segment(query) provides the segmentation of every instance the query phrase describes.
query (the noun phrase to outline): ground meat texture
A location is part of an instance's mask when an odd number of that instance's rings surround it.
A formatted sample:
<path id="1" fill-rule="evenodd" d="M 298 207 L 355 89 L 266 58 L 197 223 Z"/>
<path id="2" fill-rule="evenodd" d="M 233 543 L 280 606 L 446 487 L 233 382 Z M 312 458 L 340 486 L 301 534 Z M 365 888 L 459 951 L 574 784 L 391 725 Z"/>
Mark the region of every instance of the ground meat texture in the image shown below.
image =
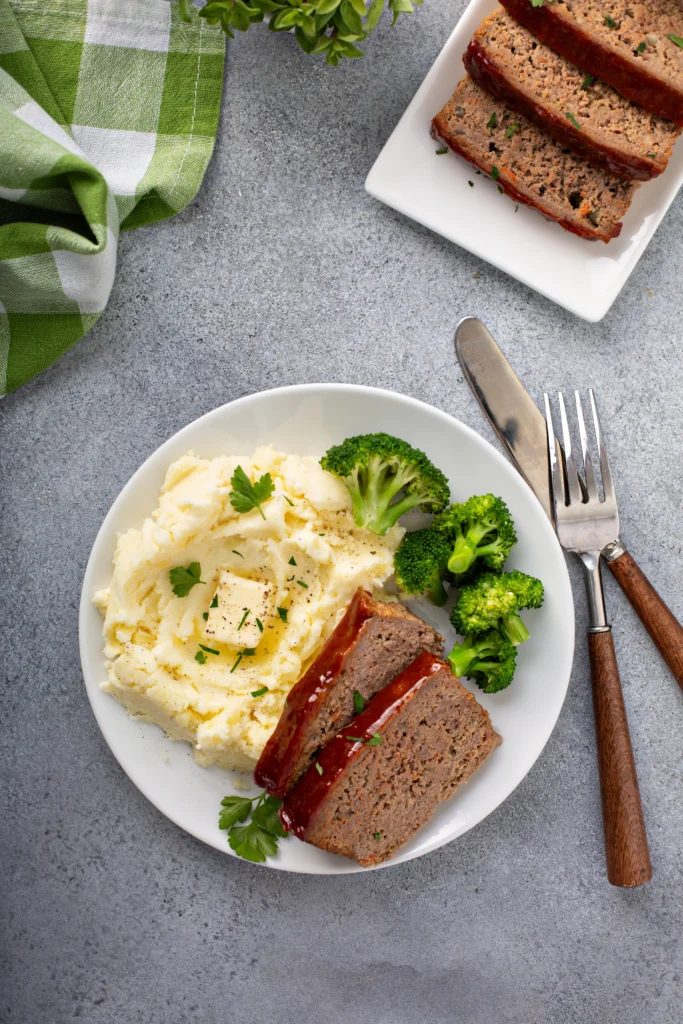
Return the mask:
<path id="1" fill-rule="evenodd" d="M 639 2 L 620 0 L 556 0 L 535 8 L 529 0 L 501 0 L 504 7 L 543 42 L 587 72 L 610 84 L 624 96 L 656 114 L 683 126 L 683 51 L 669 36 L 683 38 L 683 10 L 679 0 L 646 0 Z"/>
<path id="2" fill-rule="evenodd" d="M 539 41 L 501 7 L 486 18 L 471 41 L 464 59 L 468 72 L 487 92 L 512 105 L 565 146 L 614 175 L 637 180 L 647 180 L 658 175 L 665 169 L 681 129 L 672 122 L 659 117 L 628 100 L 610 86 L 586 73 Z"/>
<path id="3" fill-rule="evenodd" d="M 429 820 L 440 803 L 454 793 L 458 786 L 467 781 L 501 741 L 486 712 L 439 658 L 425 651 L 409 667 L 375 696 L 362 713 L 325 746 L 312 766 L 284 802 L 279 815 L 285 827 L 300 838 L 324 850 L 356 860 L 365 867 L 385 861 Z"/>
<path id="4" fill-rule="evenodd" d="M 618 178 L 588 163 L 539 129 L 510 106 L 490 96 L 467 75 L 458 85 L 453 96 L 432 122 L 432 135 L 495 180 L 501 189 L 513 199 L 538 209 L 545 217 L 556 221 L 566 230 L 585 238 L 609 241 L 621 232 L 621 221 L 633 198 L 637 183 Z"/>
<path id="5" fill-rule="evenodd" d="M 363 591 L 357 591 L 346 613 L 318 657 L 291 690 L 282 715 L 257 764 L 254 775 L 256 782 L 272 795 L 283 797 L 312 763 L 321 747 L 340 729 L 349 723 L 355 714 L 354 692 L 367 701 L 414 660 L 423 649 L 442 655 L 445 638 L 401 604 L 376 601 Z"/>

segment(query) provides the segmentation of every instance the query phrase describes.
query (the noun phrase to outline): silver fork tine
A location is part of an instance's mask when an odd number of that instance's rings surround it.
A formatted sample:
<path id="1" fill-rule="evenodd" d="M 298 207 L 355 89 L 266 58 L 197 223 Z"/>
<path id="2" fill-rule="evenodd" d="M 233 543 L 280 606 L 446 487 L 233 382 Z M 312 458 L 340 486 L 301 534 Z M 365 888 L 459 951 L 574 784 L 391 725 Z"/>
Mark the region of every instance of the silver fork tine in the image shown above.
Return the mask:
<path id="1" fill-rule="evenodd" d="M 549 397 L 546 392 L 544 395 L 550 463 L 551 485 L 553 504 L 555 507 L 559 504 L 564 505 L 565 501 L 564 484 L 555 441 L 555 434 Z"/>
<path id="2" fill-rule="evenodd" d="M 582 449 L 582 456 L 585 486 L 586 486 L 587 497 L 589 501 L 598 501 L 599 497 L 592 462 L 584 418 L 580 394 L 576 389 L 575 395 L 577 415 Z"/>
<path id="3" fill-rule="evenodd" d="M 593 389 L 589 389 L 589 393 L 592 410 L 597 443 L 599 450 L 599 456 L 603 489 L 605 501 L 615 501 L 615 494 L 612 477 L 610 469 L 595 398 Z"/>
<path id="4" fill-rule="evenodd" d="M 562 392 L 558 392 L 558 397 L 563 435 L 566 471 L 566 480 L 569 504 L 581 503 L 583 499 L 574 457 L 571 437 L 563 394 Z"/>

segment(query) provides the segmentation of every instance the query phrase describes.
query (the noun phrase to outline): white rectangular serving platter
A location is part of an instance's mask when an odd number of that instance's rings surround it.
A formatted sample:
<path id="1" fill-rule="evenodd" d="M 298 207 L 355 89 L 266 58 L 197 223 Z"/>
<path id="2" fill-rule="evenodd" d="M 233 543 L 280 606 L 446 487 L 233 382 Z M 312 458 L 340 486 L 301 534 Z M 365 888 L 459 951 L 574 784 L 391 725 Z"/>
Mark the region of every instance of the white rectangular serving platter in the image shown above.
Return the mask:
<path id="1" fill-rule="evenodd" d="M 641 256 L 683 182 L 683 145 L 679 141 L 666 171 L 655 180 L 641 184 L 626 215 L 620 236 L 607 244 L 575 237 L 536 212 L 499 193 L 496 184 L 450 152 L 437 157 L 438 144 L 430 137 L 431 120 L 448 100 L 465 71 L 461 60 L 471 38 L 481 21 L 497 7 L 495 0 L 472 0 L 367 176 L 365 188 L 374 197 L 466 249 L 575 314 L 593 323 L 606 315 Z"/>

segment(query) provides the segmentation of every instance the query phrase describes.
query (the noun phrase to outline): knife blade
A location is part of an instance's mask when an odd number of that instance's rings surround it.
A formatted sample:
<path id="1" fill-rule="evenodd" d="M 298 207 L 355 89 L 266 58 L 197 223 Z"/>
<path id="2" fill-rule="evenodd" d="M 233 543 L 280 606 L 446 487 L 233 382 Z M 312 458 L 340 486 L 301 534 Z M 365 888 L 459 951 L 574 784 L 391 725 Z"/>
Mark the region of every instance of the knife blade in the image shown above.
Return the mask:
<path id="1" fill-rule="evenodd" d="M 543 416 L 510 365 L 494 339 L 481 321 L 471 316 L 460 321 L 455 331 L 455 348 L 464 375 L 497 434 L 519 471 L 534 492 L 550 521 L 554 524 L 549 482 L 546 424 Z"/>
<path id="2" fill-rule="evenodd" d="M 533 491 L 554 527 L 550 486 L 546 427 L 544 418 L 486 327 L 476 317 L 466 317 L 458 324 L 455 334 L 455 349 L 466 379 L 517 469 Z M 678 683 L 683 689 L 683 628 L 627 550 L 619 537 L 616 542 L 604 549 L 602 555 L 660 652 Z M 564 470 L 562 454 L 559 469 Z M 558 450 L 563 451 L 556 438 Z M 582 490 L 585 486 L 579 477 Z"/>

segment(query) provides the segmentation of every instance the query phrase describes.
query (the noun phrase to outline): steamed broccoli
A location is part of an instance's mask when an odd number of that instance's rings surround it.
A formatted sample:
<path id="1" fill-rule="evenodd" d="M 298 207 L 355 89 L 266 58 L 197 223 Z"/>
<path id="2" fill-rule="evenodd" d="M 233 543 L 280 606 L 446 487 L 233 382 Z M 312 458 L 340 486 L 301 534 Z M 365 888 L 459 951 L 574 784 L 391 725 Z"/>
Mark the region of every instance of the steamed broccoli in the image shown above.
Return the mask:
<path id="1" fill-rule="evenodd" d="M 434 528 L 442 532 L 453 545 L 448 564 L 449 571 L 461 578 L 478 561 L 478 567 L 500 570 L 517 538 L 509 510 L 503 500 L 491 494 L 472 496 L 463 503 L 451 505 L 434 520 Z"/>
<path id="2" fill-rule="evenodd" d="M 475 680 L 479 687 L 488 693 L 498 692 L 509 685 L 514 675 L 517 655 L 516 648 L 494 628 L 479 636 L 467 636 L 461 644 L 455 646 L 448 657 L 448 661 L 456 677 L 467 676 Z"/>
<path id="3" fill-rule="evenodd" d="M 451 548 L 447 539 L 441 534 L 432 529 L 420 529 L 406 534 L 394 557 L 394 566 L 397 583 L 406 594 L 413 595 L 424 594 L 433 605 L 442 606 L 446 603 L 447 595 L 443 585 L 443 581 Z"/>
<path id="4" fill-rule="evenodd" d="M 481 634 L 492 628 L 496 629 L 515 646 L 528 639 L 529 633 L 519 614 L 519 610 L 525 608 L 538 608 L 543 604 L 544 587 L 539 580 L 516 570 L 508 573 L 484 573 L 473 582 L 462 587 L 458 600 L 451 613 L 451 621 L 457 632 L 464 636 Z"/>
<path id="5" fill-rule="evenodd" d="M 424 453 L 395 437 L 384 433 L 348 437 L 342 444 L 332 447 L 321 460 L 321 467 L 343 479 L 352 497 L 354 518 L 357 525 L 383 536 L 406 512 L 419 505 L 425 512 L 433 513 L 442 511 L 448 503 L 450 496 L 448 482 L 443 473 L 434 466 Z M 402 490 L 404 497 L 392 501 Z"/>

